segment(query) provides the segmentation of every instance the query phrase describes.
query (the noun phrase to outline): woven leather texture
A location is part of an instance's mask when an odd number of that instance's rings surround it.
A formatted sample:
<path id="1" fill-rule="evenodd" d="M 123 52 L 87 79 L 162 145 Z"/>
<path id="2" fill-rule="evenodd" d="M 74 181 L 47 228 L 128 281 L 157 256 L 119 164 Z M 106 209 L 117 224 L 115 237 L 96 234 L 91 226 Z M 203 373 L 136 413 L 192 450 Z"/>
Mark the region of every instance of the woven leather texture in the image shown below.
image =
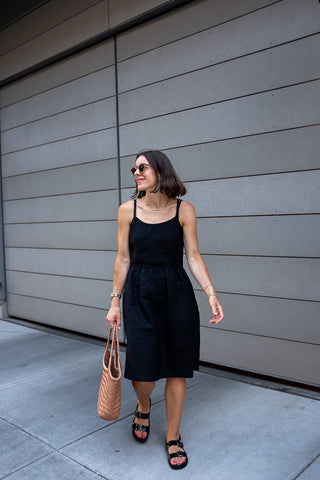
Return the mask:
<path id="1" fill-rule="evenodd" d="M 110 420 L 115 420 L 120 416 L 121 408 L 121 368 L 120 353 L 118 335 L 118 330 L 116 327 L 112 329 L 112 337 L 111 348 L 109 348 L 110 343 L 111 331 L 110 329 L 107 345 L 103 357 L 103 368 L 101 382 L 98 396 L 97 409 L 98 415 L 105 420 L 112 421 Z"/>

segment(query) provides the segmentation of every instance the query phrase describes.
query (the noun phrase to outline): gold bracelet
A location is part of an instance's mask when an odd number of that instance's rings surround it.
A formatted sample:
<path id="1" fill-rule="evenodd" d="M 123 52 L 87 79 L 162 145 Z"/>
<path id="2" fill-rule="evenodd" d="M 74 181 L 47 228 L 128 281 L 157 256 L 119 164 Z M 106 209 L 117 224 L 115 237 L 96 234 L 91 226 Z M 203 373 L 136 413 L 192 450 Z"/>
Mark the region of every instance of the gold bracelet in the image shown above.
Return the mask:
<path id="1" fill-rule="evenodd" d="M 212 286 L 213 287 L 212 283 L 211 283 L 207 285 L 203 288 L 203 291 L 205 291 L 208 287 Z"/>

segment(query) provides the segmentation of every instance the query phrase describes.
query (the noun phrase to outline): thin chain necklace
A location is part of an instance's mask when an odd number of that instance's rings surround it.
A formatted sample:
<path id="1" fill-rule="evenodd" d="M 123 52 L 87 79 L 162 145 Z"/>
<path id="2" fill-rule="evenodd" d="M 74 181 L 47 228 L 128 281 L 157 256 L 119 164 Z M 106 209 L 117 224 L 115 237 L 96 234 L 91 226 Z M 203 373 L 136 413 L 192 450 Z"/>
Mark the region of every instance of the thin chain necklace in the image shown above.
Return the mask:
<path id="1" fill-rule="evenodd" d="M 164 209 L 165 208 L 166 208 L 169 202 L 169 197 L 165 205 L 162 206 L 158 208 L 155 208 L 149 204 L 145 201 L 145 206 L 151 209 L 155 212 L 157 212 Z"/>

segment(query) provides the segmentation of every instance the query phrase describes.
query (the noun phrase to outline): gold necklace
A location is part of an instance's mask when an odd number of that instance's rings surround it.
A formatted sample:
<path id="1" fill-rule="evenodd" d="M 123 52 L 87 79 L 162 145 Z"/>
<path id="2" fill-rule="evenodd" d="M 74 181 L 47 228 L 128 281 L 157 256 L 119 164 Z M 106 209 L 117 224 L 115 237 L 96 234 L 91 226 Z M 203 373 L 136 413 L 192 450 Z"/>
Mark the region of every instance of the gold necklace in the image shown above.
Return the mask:
<path id="1" fill-rule="evenodd" d="M 164 209 L 165 208 L 166 208 L 169 202 L 169 197 L 165 205 L 162 206 L 158 208 L 155 208 L 147 203 L 146 201 L 144 202 L 146 207 L 150 208 L 151 209 L 155 212 L 157 212 Z"/>

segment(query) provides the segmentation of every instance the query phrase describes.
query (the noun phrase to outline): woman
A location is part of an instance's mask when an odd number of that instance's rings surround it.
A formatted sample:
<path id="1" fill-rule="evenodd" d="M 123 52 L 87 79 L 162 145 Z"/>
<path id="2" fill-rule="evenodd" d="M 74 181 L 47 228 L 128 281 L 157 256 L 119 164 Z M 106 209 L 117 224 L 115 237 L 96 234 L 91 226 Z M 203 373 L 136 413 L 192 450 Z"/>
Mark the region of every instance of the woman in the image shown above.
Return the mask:
<path id="1" fill-rule="evenodd" d="M 191 283 L 182 265 L 184 246 L 190 270 L 206 294 L 214 317 L 209 323 L 220 323 L 224 315 L 198 247 L 195 210 L 191 204 L 176 198 L 187 193 L 167 156 L 160 151 L 150 150 L 137 154 L 135 166 L 131 169 L 136 183 L 134 199 L 120 205 L 118 220 L 118 254 L 116 259 L 110 309 L 106 317 L 111 327 L 121 325 L 120 300 L 123 291 L 123 312 L 127 346 L 125 377 L 131 380 L 137 396 L 137 405 L 132 424 L 132 435 L 136 441 L 143 443 L 148 440 L 150 429 L 150 397 L 157 379 L 166 378 L 165 396 L 167 424 L 166 446 L 169 465 L 172 469 L 184 468 L 188 461 L 179 432 L 186 390 L 186 378 L 190 378 L 199 365 L 199 313 Z"/>

